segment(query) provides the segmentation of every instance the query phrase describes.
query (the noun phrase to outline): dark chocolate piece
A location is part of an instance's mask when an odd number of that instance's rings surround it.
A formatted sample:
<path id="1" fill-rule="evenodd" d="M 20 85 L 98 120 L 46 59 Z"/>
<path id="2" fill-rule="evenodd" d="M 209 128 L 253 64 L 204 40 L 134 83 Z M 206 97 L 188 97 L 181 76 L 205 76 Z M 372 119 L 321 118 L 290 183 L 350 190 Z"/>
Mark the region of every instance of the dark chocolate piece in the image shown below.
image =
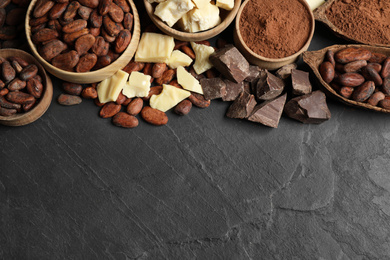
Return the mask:
<path id="1" fill-rule="evenodd" d="M 222 96 L 222 100 L 225 101 L 233 101 L 238 97 L 240 93 L 244 91 L 244 82 L 239 83 L 235 83 L 229 80 L 225 79 L 224 81 L 226 85 L 226 94 Z"/>
<path id="2" fill-rule="evenodd" d="M 255 65 L 250 65 L 249 68 L 249 74 L 245 79 L 245 81 L 250 82 L 252 82 L 258 79 L 260 75 L 260 72 L 264 70 L 259 67 Z"/>
<path id="3" fill-rule="evenodd" d="M 226 78 L 234 82 L 239 83 L 249 76 L 249 64 L 243 55 L 239 52 L 237 48 L 232 45 L 228 45 L 228 46 L 224 48 L 217 51 L 210 56 L 209 60 L 222 75 Z"/>
<path id="4" fill-rule="evenodd" d="M 297 68 L 297 64 L 293 63 L 291 64 L 289 64 L 285 65 L 275 72 L 275 75 L 280 78 L 284 80 L 288 79 L 291 76 L 291 72 L 292 70 Z"/>
<path id="5" fill-rule="evenodd" d="M 263 72 L 265 73 L 262 72 L 260 77 L 257 83 L 256 88 L 255 94 L 257 99 L 260 100 L 270 100 L 275 98 L 280 95 L 283 91 L 285 86 L 285 84 L 283 80 L 275 76 L 271 73 L 267 71 Z"/>
<path id="6" fill-rule="evenodd" d="M 284 111 L 288 116 L 299 121 L 303 123 L 309 123 L 318 124 L 330 119 L 331 118 L 331 114 L 328 108 L 326 101 L 326 97 L 324 93 L 318 90 L 306 95 L 296 97 L 287 102 L 285 106 Z"/>
<path id="7" fill-rule="evenodd" d="M 248 82 L 244 81 L 244 91 L 249 94 L 253 93 L 251 91 L 251 84 Z"/>
<path id="8" fill-rule="evenodd" d="M 257 104 L 254 95 L 249 94 L 245 92 L 242 92 L 239 96 L 232 104 L 228 109 L 226 116 L 230 118 L 246 118 L 249 116 L 256 105 Z"/>
<path id="9" fill-rule="evenodd" d="M 253 109 L 252 113 L 248 118 L 249 121 L 260 123 L 267 126 L 275 128 L 277 128 L 281 117 L 286 100 L 287 96 L 287 94 L 285 94 L 273 100 L 266 101 L 258 105 Z"/>
<path id="10" fill-rule="evenodd" d="M 309 73 L 304 71 L 293 69 L 291 74 L 292 82 L 292 91 L 293 95 L 304 95 L 308 94 L 312 92 L 312 87 L 309 78 Z"/>
<path id="11" fill-rule="evenodd" d="M 210 100 L 220 98 L 226 95 L 226 85 L 224 81 L 220 78 L 218 77 L 216 78 L 209 78 L 211 79 L 205 78 L 200 80 L 201 88 L 202 86 L 204 96 L 206 100 Z"/>

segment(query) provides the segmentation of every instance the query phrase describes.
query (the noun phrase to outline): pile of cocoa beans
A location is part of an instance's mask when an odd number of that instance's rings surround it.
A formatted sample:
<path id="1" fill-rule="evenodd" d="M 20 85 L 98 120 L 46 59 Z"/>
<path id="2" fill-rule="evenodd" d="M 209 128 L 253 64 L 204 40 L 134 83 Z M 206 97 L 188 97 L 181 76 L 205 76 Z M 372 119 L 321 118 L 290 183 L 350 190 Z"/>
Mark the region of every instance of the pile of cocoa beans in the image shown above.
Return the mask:
<path id="1" fill-rule="evenodd" d="M 380 53 L 372 52 L 364 48 L 350 47 L 335 52 L 328 50 L 326 53 L 324 62 L 319 66 L 319 71 L 324 81 L 329 84 L 338 93 L 345 98 L 360 102 L 364 102 L 374 106 L 378 106 L 386 109 L 390 109 L 390 57 Z"/>
<path id="2" fill-rule="evenodd" d="M 57 100 L 61 105 L 75 105 L 82 102 L 82 98 L 89 99 L 94 99 L 95 104 L 100 107 L 99 116 L 103 118 L 111 118 L 114 125 L 126 128 L 135 128 L 139 123 L 137 116 L 140 115 L 144 121 L 156 126 L 168 124 L 168 115 L 164 112 L 150 107 L 148 103 L 151 96 L 160 94 L 163 88 L 162 84 L 169 84 L 176 87 L 181 88 L 176 79 L 176 69 L 171 69 L 164 63 L 145 63 L 130 61 L 123 70 L 130 74 L 135 71 L 140 72 L 151 76 L 151 82 L 153 85 L 150 89 L 148 96 L 142 98 L 138 97 L 133 99 L 127 97 L 120 93 L 116 102 L 100 103 L 96 89 L 96 83 L 83 87 L 82 85 L 67 82 L 63 83 L 63 89 L 65 93 L 60 95 Z M 182 116 L 188 114 L 191 110 L 193 105 L 199 108 L 207 108 L 211 104 L 210 100 L 206 100 L 203 95 L 192 92 L 190 96 L 181 102 L 173 109 L 174 113 Z M 190 42 L 175 41 L 175 49 L 179 49 L 195 60 L 195 55 L 189 43 Z M 211 78 L 219 76 L 219 72 L 213 69 L 208 70 L 203 74 L 197 75 L 191 65 L 188 69 L 191 74 L 199 80 L 204 77 Z M 223 47 L 226 43 L 223 39 L 218 39 L 217 43 L 218 47 Z M 210 46 L 208 41 L 196 42 Z"/>
<path id="3" fill-rule="evenodd" d="M 44 88 L 41 77 L 38 73 L 38 67 L 34 64 L 30 64 L 20 57 L 11 57 L 7 60 L 0 57 L 1 74 L 0 85 L 0 116 L 10 116 L 19 113 L 28 112 L 37 104 L 39 99 L 43 95 Z"/>
<path id="4" fill-rule="evenodd" d="M 125 50 L 131 41 L 133 24 L 133 17 L 130 6 L 126 0 L 81 0 L 77 1 L 61 0 L 37 0 L 30 22 L 32 36 L 32 40 L 36 46 L 42 58 L 49 62 L 57 68 L 68 71 L 81 72 L 87 72 L 93 70 L 97 70 L 109 65 L 119 57 Z"/>

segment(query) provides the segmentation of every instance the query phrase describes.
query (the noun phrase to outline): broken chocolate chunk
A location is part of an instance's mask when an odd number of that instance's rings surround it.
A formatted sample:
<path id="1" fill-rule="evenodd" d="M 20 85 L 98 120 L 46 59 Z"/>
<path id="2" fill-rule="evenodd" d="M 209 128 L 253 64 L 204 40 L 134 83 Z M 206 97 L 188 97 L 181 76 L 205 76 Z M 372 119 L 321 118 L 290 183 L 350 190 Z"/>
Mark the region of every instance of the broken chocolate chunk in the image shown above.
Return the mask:
<path id="1" fill-rule="evenodd" d="M 258 80 L 258 79 L 260 76 L 260 72 L 264 70 L 259 67 L 255 65 L 250 65 L 249 68 L 249 74 L 245 79 L 245 81 L 250 82 L 254 82 L 252 81 Z"/>
<path id="2" fill-rule="evenodd" d="M 245 92 L 242 92 L 239 96 L 232 104 L 228 109 L 226 116 L 230 118 L 242 118 L 240 119 L 246 118 L 250 115 L 253 109 L 256 105 L 258 103 L 256 103 L 254 95 L 249 94 Z"/>
<path id="3" fill-rule="evenodd" d="M 226 86 L 225 82 L 220 78 L 218 77 L 216 78 L 209 78 L 211 79 L 205 78 L 200 80 L 200 83 L 203 90 L 204 97 L 206 100 L 210 100 L 220 98 L 226 95 Z"/>
<path id="4" fill-rule="evenodd" d="M 294 98 L 287 102 L 285 106 L 284 111 L 288 116 L 299 121 L 303 123 L 308 123 L 318 124 L 330 119 L 331 118 L 331 114 L 328 108 L 326 101 L 326 97 L 324 93 L 318 90 L 309 94 L 297 97 Z"/>
<path id="5" fill-rule="evenodd" d="M 285 94 L 273 100 L 266 101 L 256 106 L 253 110 L 251 114 L 248 118 L 249 121 L 260 123 L 262 124 L 270 127 L 277 128 L 281 117 L 286 100 L 287 96 L 287 94 Z"/>
<path id="6" fill-rule="evenodd" d="M 256 85 L 255 90 L 255 94 L 257 99 L 260 100 L 270 100 L 275 98 L 280 95 L 283 91 L 285 86 L 285 84 L 283 80 L 275 76 L 271 73 L 267 71 L 263 71 L 265 72 L 261 72 L 260 77 Z"/>
<path id="7" fill-rule="evenodd" d="M 222 100 L 225 101 L 233 101 L 238 97 L 240 93 L 244 91 L 244 82 L 239 83 L 235 83 L 229 80 L 225 79 L 224 81 L 226 85 L 226 94 L 222 96 Z"/>
<path id="8" fill-rule="evenodd" d="M 276 76 L 284 80 L 288 79 L 291 75 L 291 72 L 292 70 L 297 68 L 297 64 L 293 63 L 292 64 L 288 64 L 283 66 L 278 70 L 275 73 Z"/>
<path id="9" fill-rule="evenodd" d="M 312 89 L 312 87 L 309 78 L 309 73 L 304 71 L 293 69 L 291 74 L 292 84 L 292 91 L 293 95 L 305 95 L 311 93 Z"/>
<path id="10" fill-rule="evenodd" d="M 237 48 L 232 45 L 228 45 L 228 46 L 224 48 L 217 51 L 210 56 L 209 60 L 222 75 L 226 78 L 234 82 L 239 83 L 249 76 L 249 64 L 243 55 L 239 52 Z"/>

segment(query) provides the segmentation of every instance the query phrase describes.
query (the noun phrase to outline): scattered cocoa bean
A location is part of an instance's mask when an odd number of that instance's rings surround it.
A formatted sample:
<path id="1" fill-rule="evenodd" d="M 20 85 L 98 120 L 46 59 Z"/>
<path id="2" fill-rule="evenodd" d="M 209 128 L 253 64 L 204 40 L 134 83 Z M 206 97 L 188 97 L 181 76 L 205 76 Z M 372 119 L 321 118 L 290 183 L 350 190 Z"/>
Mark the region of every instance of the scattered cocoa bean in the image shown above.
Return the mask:
<path id="1" fill-rule="evenodd" d="M 157 79 L 162 77 L 165 71 L 167 71 L 167 67 L 168 68 L 166 63 L 155 63 L 152 67 L 152 72 L 151 76 L 156 79 Z"/>
<path id="2" fill-rule="evenodd" d="M 115 102 L 116 104 L 121 105 L 127 100 L 127 97 L 125 95 L 124 96 L 122 92 L 120 92 L 116 101 Z"/>
<path id="3" fill-rule="evenodd" d="M 122 70 L 130 74 L 132 73 L 130 72 L 136 71 L 136 72 L 140 71 L 144 68 L 145 64 L 145 63 L 138 62 L 132 61 L 130 61 Z"/>
<path id="4" fill-rule="evenodd" d="M 203 95 L 193 92 L 191 92 L 191 94 L 188 98 L 191 102 L 191 103 L 197 107 L 202 108 L 208 108 L 206 107 L 210 106 L 211 102 L 210 100 L 206 100 Z"/>
<path id="5" fill-rule="evenodd" d="M 168 118 L 165 112 L 152 108 L 149 106 L 145 106 L 141 111 L 141 116 L 145 121 L 149 123 L 157 126 L 164 125 L 168 123 Z"/>
<path id="6" fill-rule="evenodd" d="M 166 71 L 165 71 L 161 77 L 156 79 L 156 84 L 161 85 L 166 84 L 173 80 L 175 76 L 176 72 L 174 71 L 176 70 L 170 69 Z"/>
<path id="7" fill-rule="evenodd" d="M 95 88 L 91 87 L 87 87 L 82 90 L 81 95 L 83 98 L 90 99 L 96 99 L 98 97 L 97 90 Z"/>
<path id="8" fill-rule="evenodd" d="M 58 98 L 57 100 L 60 105 L 69 106 L 77 105 L 81 103 L 82 101 L 82 99 L 78 96 L 66 94 L 61 94 Z"/>
<path id="9" fill-rule="evenodd" d="M 159 95 L 162 91 L 163 87 L 161 86 L 154 86 L 150 88 L 148 96 L 141 98 L 145 101 L 148 101 L 151 97 L 153 95 Z"/>
<path id="10" fill-rule="evenodd" d="M 143 102 L 142 98 L 138 98 L 140 97 L 133 99 L 128 105 L 126 109 L 126 112 L 131 115 L 135 116 L 140 113 L 143 107 Z"/>
<path id="11" fill-rule="evenodd" d="M 195 54 L 192 49 L 188 46 L 185 45 L 181 47 L 181 50 L 186 54 L 192 59 L 195 60 L 196 58 Z"/>
<path id="12" fill-rule="evenodd" d="M 66 82 L 65 81 L 62 85 L 63 89 L 67 94 L 74 95 L 80 95 L 83 89 L 82 85 L 74 83 Z"/>
<path id="13" fill-rule="evenodd" d="M 119 112 L 112 118 L 112 122 L 114 125 L 126 128 L 133 128 L 137 127 L 139 123 L 137 118 L 124 112 Z"/>
<path id="14" fill-rule="evenodd" d="M 192 105 L 191 101 L 187 100 L 184 100 L 179 103 L 179 104 L 175 106 L 174 111 L 176 114 L 181 115 L 186 115 L 191 111 Z"/>
<path id="15" fill-rule="evenodd" d="M 120 112 L 121 108 L 121 105 L 119 105 L 114 102 L 108 102 L 101 108 L 100 113 L 99 112 L 100 117 L 105 118 L 113 117 L 115 115 Z"/>

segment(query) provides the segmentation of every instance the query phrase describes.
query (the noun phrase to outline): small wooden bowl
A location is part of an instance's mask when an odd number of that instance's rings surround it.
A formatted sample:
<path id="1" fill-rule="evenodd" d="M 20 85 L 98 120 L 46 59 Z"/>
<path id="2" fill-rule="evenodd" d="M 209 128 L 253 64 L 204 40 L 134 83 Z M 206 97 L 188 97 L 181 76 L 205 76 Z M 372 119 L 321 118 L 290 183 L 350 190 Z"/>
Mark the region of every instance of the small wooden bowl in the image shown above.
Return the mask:
<path id="1" fill-rule="evenodd" d="M 242 37 L 241 33 L 239 29 L 239 24 L 242 13 L 245 7 L 249 2 L 254 0 L 246 0 L 241 6 L 240 10 L 238 12 L 235 23 L 234 38 L 234 42 L 236 46 L 251 64 L 257 65 L 262 68 L 270 70 L 274 70 L 279 68 L 285 65 L 295 62 L 298 58 L 304 51 L 308 49 L 314 33 L 315 25 L 314 17 L 312 12 L 309 6 L 305 0 L 297 0 L 303 4 L 309 13 L 311 18 L 311 30 L 310 35 L 307 40 L 305 44 L 299 51 L 294 54 L 287 57 L 279 58 L 269 58 L 259 55 L 251 50 L 246 44 Z"/>
<path id="2" fill-rule="evenodd" d="M 174 26 L 173 28 L 170 27 L 158 17 L 154 13 L 154 6 L 146 0 L 144 0 L 144 4 L 147 12 L 149 16 L 153 22 L 160 30 L 166 34 L 171 36 L 178 40 L 185 41 L 200 41 L 209 39 L 219 34 L 227 28 L 231 23 L 234 19 L 239 9 L 242 0 L 235 0 L 234 6 L 232 10 L 228 11 L 220 8 L 220 13 L 222 22 L 215 27 L 205 31 L 194 33 L 185 32 L 180 30 Z"/>
<path id="3" fill-rule="evenodd" d="M 335 53 L 340 50 L 345 48 L 352 47 L 359 47 L 364 48 L 370 51 L 384 54 L 390 57 L 390 48 L 373 46 L 367 45 L 362 45 L 353 44 L 349 45 L 336 45 L 330 46 L 320 50 L 314 51 L 307 51 L 303 53 L 303 61 L 308 64 L 311 69 L 320 83 L 320 85 L 328 96 L 332 98 L 350 106 L 386 113 L 390 113 L 390 110 L 382 108 L 377 106 L 373 106 L 367 103 L 359 102 L 345 98 L 338 93 L 327 83 L 323 79 L 319 72 L 319 68 L 320 64 L 324 61 L 327 50 L 331 50 Z"/>
<path id="4" fill-rule="evenodd" d="M 29 25 L 31 14 L 37 1 L 38 0 L 32 0 L 29 6 L 26 17 L 25 24 L 27 40 L 34 56 L 41 62 L 48 72 L 57 77 L 65 81 L 76 83 L 87 84 L 92 83 L 99 82 L 111 76 L 119 70 L 125 67 L 130 61 L 134 55 L 138 45 L 140 37 L 140 22 L 138 13 L 135 5 L 132 0 L 128 0 L 131 7 L 134 18 L 134 22 L 131 42 L 130 43 L 125 51 L 121 55 L 118 59 L 109 65 L 101 69 L 94 71 L 82 73 L 71 72 L 59 69 L 48 62 L 41 57 L 37 50 L 35 45 L 31 39 L 31 26 Z"/>
<path id="5" fill-rule="evenodd" d="M 344 32 L 338 28 L 330 21 L 329 20 L 326 15 L 326 11 L 336 0 L 327 0 L 326 2 L 314 10 L 314 19 L 326 25 L 335 35 L 344 39 L 352 42 L 370 45 L 372 45 L 384 47 L 390 47 L 390 43 L 388 44 L 376 44 L 378 43 L 367 42 L 356 39 L 349 36 Z"/>
<path id="6" fill-rule="evenodd" d="M 0 116 L 0 124 L 11 126 L 19 126 L 26 125 L 33 122 L 42 116 L 46 111 L 50 105 L 52 99 L 53 93 L 53 89 L 52 82 L 50 78 L 45 71 L 42 65 L 31 55 L 21 50 L 15 49 L 0 49 L 0 57 L 7 59 L 10 57 L 15 56 L 22 58 L 28 62 L 28 63 L 37 65 L 38 69 L 38 74 L 42 77 L 44 89 L 43 95 L 41 97 L 38 101 L 39 101 L 31 110 L 25 113 L 18 113 L 8 117 L 4 116 Z"/>

